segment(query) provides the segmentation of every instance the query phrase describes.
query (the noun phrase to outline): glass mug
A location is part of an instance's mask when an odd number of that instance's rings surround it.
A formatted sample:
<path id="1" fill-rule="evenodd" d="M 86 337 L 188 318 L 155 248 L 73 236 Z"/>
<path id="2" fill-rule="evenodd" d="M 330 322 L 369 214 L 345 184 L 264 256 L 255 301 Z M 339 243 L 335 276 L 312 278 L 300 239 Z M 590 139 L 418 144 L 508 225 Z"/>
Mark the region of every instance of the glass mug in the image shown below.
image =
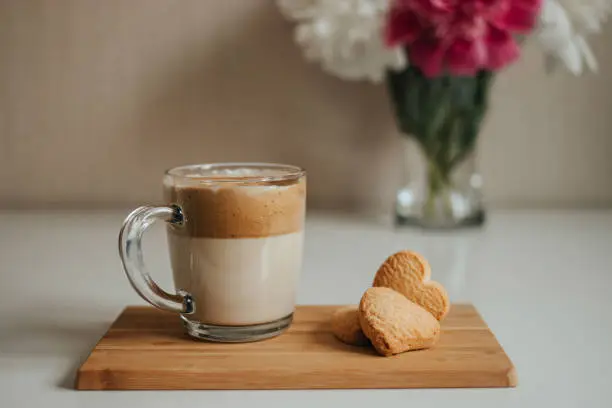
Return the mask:
<path id="1" fill-rule="evenodd" d="M 228 163 L 183 166 L 168 170 L 163 179 L 165 205 L 140 207 L 127 216 L 119 235 L 119 251 L 125 272 L 132 286 L 141 297 L 156 307 L 179 314 L 188 334 L 196 338 L 222 342 L 242 342 L 260 340 L 278 335 L 291 325 L 295 304 L 295 296 L 302 263 L 303 231 L 305 214 L 306 178 L 304 170 L 290 165 L 258 163 Z M 144 264 L 141 242 L 144 231 L 158 219 L 166 222 L 169 251 L 176 293 L 167 293 L 152 280 Z"/>

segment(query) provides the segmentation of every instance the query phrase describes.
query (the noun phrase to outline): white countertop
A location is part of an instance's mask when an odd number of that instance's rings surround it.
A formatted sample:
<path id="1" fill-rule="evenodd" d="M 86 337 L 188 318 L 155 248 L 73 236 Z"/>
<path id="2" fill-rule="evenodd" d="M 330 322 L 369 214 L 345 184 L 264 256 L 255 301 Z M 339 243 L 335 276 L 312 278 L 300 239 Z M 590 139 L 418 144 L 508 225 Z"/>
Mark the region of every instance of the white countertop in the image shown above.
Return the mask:
<path id="1" fill-rule="evenodd" d="M 385 225 L 355 218 L 326 215 L 308 215 L 305 262 L 298 300 L 301 304 L 357 303 L 380 263 L 395 250 L 410 248 L 421 252 L 432 262 L 434 278 L 446 285 L 454 301 L 469 301 L 475 304 L 515 364 L 520 382 L 516 389 L 273 391 L 108 392 L 76 391 L 72 389 L 75 370 L 124 306 L 143 303 L 129 285 L 118 260 L 116 237 L 126 211 L 107 212 L 0 212 L 0 407 L 111 407 L 225 406 L 312 407 L 401 406 L 506 407 L 612 407 L 612 268 L 612 211 L 544 211 L 494 212 L 483 230 L 446 234 L 406 230 L 396 231 Z M 152 273 L 165 288 L 172 288 L 163 228 L 157 225 L 145 240 L 145 254 Z"/>

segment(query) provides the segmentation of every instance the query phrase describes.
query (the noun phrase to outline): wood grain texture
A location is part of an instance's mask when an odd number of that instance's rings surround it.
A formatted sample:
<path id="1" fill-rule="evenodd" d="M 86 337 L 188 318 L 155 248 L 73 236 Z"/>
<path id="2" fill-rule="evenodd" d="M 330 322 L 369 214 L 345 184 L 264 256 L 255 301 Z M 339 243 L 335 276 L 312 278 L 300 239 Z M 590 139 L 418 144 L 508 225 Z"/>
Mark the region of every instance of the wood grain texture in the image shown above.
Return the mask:
<path id="1" fill-rule="evenodd" d="M 255 343 L 221 344 L 198 341 L 187 337 L 177 316 L 149 307 L 126 307 L 77 372 L 76 388 L 82 390 L 209 389 L 321 389 L 511 387 L 516 385 L 516 377 L 513 365 L 474 307 L 470 305 L 454 305 L 449 315 L 442 323 L 442 333 L 439 343 L 430 350 L 410 352 L 391 357 L 381 357 L 370 348 L 345 345 L 333 337 L 329 328 L 329 319 L 337 306 L 299 306 L 296 311 L 294 322 L 289 330 L 279 337 Z"/>

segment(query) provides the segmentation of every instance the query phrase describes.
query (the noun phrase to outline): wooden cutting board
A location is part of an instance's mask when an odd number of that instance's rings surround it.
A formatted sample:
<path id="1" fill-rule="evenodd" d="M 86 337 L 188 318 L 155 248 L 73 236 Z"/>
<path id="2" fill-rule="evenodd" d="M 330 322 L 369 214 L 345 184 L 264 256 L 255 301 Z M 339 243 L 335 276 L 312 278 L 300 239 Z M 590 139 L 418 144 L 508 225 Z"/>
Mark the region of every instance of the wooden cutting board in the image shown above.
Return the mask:
<path id="1" fill-rule="evenodd" d="M 178 316 L 149 307 L 129 307 L 124 310 L 79 369 L 76 378 L 76 388 L 81 390 L 210 389 L 313 389 L 511 387 L 516 386 L 516 377 L 513 365 L 474 307 L 470 305 L 454 305 L 442 325 L 442 334 L 439 342 L 433 349 L 409 352 L 391 357 L 381 357 L 368 347 L 356 347 L 343 344 L 330 333 L 328 323 L 330 315 L 339 306 L 298 306 L 293 323 L 287 332 L 275 338 L 253 343 L 231 344 L 210 343 L 191 339 L 185 334 Z"/>

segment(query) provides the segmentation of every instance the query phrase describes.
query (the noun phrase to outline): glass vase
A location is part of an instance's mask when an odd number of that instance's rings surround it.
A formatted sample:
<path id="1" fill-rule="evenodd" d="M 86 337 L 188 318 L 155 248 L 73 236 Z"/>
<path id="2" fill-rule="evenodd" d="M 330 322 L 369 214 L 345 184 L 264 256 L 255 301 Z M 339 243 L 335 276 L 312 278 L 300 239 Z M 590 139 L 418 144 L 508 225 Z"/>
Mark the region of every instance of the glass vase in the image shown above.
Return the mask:
<path id="1" fill-rule="evenodd" d="M 437 229 L 449 229 L 473 226 L 481 226 L 485 220 L 485 213 L 481 192 L 483 183 L 481 175 L 477 172 L 476 153 L 473 149 L 451 168 L 447 170 L 436 158 L 428 155 L 418 142 L 411 138 L 403 138 L 406 140 L 403 187 L 397 190 L 395 212 L 395 225 L 406 225 Z"/>

